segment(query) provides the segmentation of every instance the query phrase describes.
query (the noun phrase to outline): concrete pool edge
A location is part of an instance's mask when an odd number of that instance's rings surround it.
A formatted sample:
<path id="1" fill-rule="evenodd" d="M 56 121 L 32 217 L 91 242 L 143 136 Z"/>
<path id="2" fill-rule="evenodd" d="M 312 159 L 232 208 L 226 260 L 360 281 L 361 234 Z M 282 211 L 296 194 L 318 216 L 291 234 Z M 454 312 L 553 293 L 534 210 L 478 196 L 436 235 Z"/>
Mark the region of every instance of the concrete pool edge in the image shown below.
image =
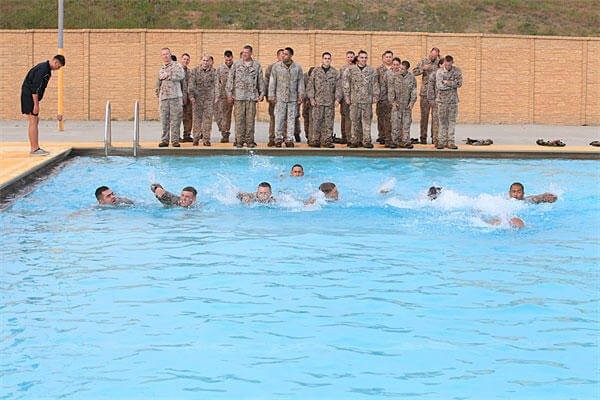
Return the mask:
<path id="1" fill-rule="evenodd" d="M 35 186 L 35 182 L 51 174 L 67 160 L 72 153 L 73 148 L 67 148 L 54 155 L 49 156 L 42 159 L 35 159 L 40 161 L 29 168 L 19 172 L 18 174 L 7 179 L 4 175 L 0 177 L 0 211 L 10 206 L 14 200 L 27 194 L 32 191 Z"/>
<path id="2" fill-rule="evenodd" d="M 430 146 L 417 146 L 413 149 L 387 149 L 382 146 L 371 149 L 337 147 L 332 149 L 322 148 L 311 148 L 306 146 L 299 146 L 292 148 L 274 148 L 261 145 L 251 149 L 246 148 L 240 149 L 232 147 L 230 143 L 227 147 L 223 146 L 199 147 L 183 146 L 179 148 L 159 148 L 144 146 L 138 148 L 138 156 L 158 156 L 162 155 L 179 156 L 246 155 L 250 154 L 274 156 L 340 156 L 380 158 L 475 158 L 522 159 L 565 159 L 588 160 L 600 160 L 600 150 L 581 147 L 573 148 L 536 148 L 529 146 L 498 146 L 485 148 L 461 145 L 458 150 L 437 150 Z M 81 147 L 73 146 L 73 156 L 104 156 L 104 148 L 94 147 Z M 132 147 L 112 147 L 109 153 L 110 156 L 132 156 L 133 152 Z"/>

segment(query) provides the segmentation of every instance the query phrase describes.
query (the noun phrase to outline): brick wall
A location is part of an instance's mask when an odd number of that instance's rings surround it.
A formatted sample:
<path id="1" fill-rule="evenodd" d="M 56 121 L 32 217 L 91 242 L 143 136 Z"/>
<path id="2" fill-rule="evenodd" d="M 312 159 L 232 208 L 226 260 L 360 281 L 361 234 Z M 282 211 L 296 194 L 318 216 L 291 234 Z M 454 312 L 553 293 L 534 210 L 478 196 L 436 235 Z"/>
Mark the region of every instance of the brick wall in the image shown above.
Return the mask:
<path id="1" fill-rule="evenodd" d="M 111 100 L 113 119 L 132 119 L 135 100 L 139 100 L 142 119 L 158 119 L 158 106 L 154 91 L 155 80 L 160 64 L 160 49 L 167 45 L 178 57 L 184 52 L 190 53 L 194 67 L 203 53 L 214 55 L 217 66 L 225 49 L 231 49 L 236 57 L 244 44 L 252 44 L 255 56 L 263 65 L 263 69 L 273 61 L 276 49 L 287 46 L 294 47 L 295 58 L 304 68 L 319 64 L 322 51 L 332 51 L 335 66 L 342 65 L 347 49 L 368 51 L 370 64 L 377 68 L 382 51 L 389 49 L 402 58 L 410 61 L 413 67 L 434 46 L 440 48 L 443 55 L 452 54 L 463 73 L 464 83 L 460 91 L 459 122 L 464 123 L 479 123 L 589 125 L 600 125 L 600 67 L 596 60 L 600 59 L 600 38 L 572 38 L 499 35 L 315 31 L 226 31 L 178 30 L 66 30 L 64 38 L 67 65 L 64 69 L 65 95 L 65 118 L 70 119 L 104 119 L 106 101 Z M 6 100 L 0 104 L 0 119 L 20 119 L 20 86 L 26 73 L 31 66 L 54 55 L 56 51 L 57 33 L 53 30 L 0 30 L 0 54 L 4 60 L 15 60 L 4 66 L 0 81 L 0 91 Z M 51 118 L 56 112 L 56 79 L 52 78 L 42 109 L 42 118 Z M 266 119 L 266 103 L 261 103 L 258 110 L 259 119 Z M 414 119 L 419 120 L 419 106 L 414 108 Z"/>

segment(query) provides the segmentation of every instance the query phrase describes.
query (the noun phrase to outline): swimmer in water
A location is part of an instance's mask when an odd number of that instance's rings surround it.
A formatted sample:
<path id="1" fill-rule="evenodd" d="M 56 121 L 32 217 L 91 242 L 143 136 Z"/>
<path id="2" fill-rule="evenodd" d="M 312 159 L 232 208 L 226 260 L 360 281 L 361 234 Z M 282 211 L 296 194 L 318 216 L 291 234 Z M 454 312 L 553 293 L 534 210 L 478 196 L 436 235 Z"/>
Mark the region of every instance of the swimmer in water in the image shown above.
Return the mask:
<path id="1" fill-rule="evenodd" d="M 339 192 L 336 185 L 331 182 L 323 182 L 319 187 L 319 189 L 324 195 L 325 200 L 329 202 L 334 202 L 339 200 Z M 314 204 L 316 200 L 316 196 L 312 196 L 303 203 L 308 204 Z"/>
<path id="2" fill-rule="evenodd" d="M 441 194 L 442 189 L 441 187 L 437 187 L 433 186 L 428 189 L 427 197 L 428 195 L 429 200 L 433 201 L 433 200 L 437 199 L 440 194 Z"/>
<path id="3" fill-rule="evenodd" d="M 546 192 L 546 193 L 535 195 L 525 196 L 524 187 L 521 183 L 517 182 L 510 185 L 509 192 L 509 197 L 518 200 L 522 200 L 527 202 L 536 204 L 543 203 L 552 203 L 557 200 L 557 196 L 551 193 Z"/>
<path id="4" fill-rule="evenodd" d="M 302 165 L 298 164 L 294 164 L 290 172 L 290 176 L 295 177 L 303 177 L 304 175 L 304 171 Z"/>
<path id="5" fill-rule="evenodd" d="M 96 189 L 95 194 L 97 200 L 100 205 L 110 205 L 114 206 L 123 205 L 134 205 L 133 201 L 123 197 L 117 197 L 113 191 L 109 187 L 105 186 L 101 186 Z"/>
<path id="6" fill-rule="evenodd" d="M 160 184 L 155 183 L 151 185 L 151 190 L 155 195 L 158 200 L 163 204 L 169 206 L 176 206 L 188 208 L 192 206 L 196 202 L 197 190 L 190 186 L 184 187 L 181 192 L 179 196 L 165 190 Z"/>
<path id="7" fill-rule="evenodd" d="M 238 192 L 237 197 L 239 200 L 248 204 L 255 202 L 258 203 L 267 204 L 272 203 L 276 201 L 272 196 L 272 192 L 271 185 L 267 182 L 262 182 L 258 185 L 256 193 Z"/>

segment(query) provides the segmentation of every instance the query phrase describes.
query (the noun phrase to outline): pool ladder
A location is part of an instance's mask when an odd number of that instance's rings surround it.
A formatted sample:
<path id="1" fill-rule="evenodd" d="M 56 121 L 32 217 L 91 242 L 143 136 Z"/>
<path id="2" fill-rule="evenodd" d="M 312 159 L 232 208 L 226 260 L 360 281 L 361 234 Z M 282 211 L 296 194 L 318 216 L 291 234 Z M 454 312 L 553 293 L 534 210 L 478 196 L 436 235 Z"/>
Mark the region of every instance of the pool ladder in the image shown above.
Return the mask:
<path id="1" fill-rule="evenodd" d="M 105 156 L 109 156 L 109 151 L 112 146 L 111 111 L 111 105 L 109 99 L 106 104 L 105 124 L 104 139 L 104 148 Z M 133 142 L 133 156 L 137 157 L 138 150 L 139 144 L 139 101 L 136 101 L 134 107 L 134 119 Z"/>

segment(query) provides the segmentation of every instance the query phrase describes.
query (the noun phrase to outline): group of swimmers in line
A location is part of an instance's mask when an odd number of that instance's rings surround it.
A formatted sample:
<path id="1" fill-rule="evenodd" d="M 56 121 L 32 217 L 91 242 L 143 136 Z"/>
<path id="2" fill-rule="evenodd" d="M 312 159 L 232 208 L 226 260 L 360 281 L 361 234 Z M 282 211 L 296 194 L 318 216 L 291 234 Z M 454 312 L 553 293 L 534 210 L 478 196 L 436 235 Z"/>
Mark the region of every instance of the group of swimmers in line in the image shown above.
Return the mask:
<path id="1" fill-rule="evenodd" d="M 190 207 L 195 204 L 197 196 L 197 190 L 191 186 L 184 187 L 179 196 L 167 191 L 158 183 L 151 184 L 151 190 L 159 201 L 163 204 L 169 206 Z M 254 202 L 265 204 L 273 203 L 276 201 L 272 194 L 272 190 L 271 185 L 267 182 L 261 182 L 258 186 L 256 192 L 239 192 L 236 197 L 242 202 L 249 204 Z M 128 198 L 116 196 L 112 190 L 106 186 L 101 186 L 96 189 L 95 194 L 97 200 L 100 205 L 107 205 L 111 206 L 124 205 L 133 205 L 134 203 Z M 336 185 L 331 182 L 324 182 L 319 187 L 319 191 L 323 193 L 325 201 L 335 201 L 339 200 L 339 193 Z M 290 172 L 290 176 L 296 177 L 300 177 L 304 176 L 304 171 L 302 165 L 295 163 Z M 312 196 L 303 202 L 306 204 L 314 204 L 317 198 L 316 196 Z"/>
<path id="2" fill-rule="evenodd" d="M 197 190 L 191 186 L 184 187 L 179 196 L 167 191 L 158 183 L 151 184 L 151 190 L 159 201 L 166 206 L 173 206 L 189 208 L 195 204 L 197 196 Z M 269 204 L 277 201 L 272 195 L 271 185 L 267 182 L 261 182 L 258 186 L 256 192 L 239 192 L 236 197 L 242 202 L 247 204 L 254 203 Z M 511 184 L 508 192 L 509 198 L 536 204 L 541 203 L 552 203 L 557 200 L 557 196 L 551 193 L 544 193 L 536 195 L 526 196 L 523 184 L 516 182 Z M 99 204 L 112 206 L 123 205 L 134 205 L 133 201 L 123 197 L 118 197 L 108 186 L 99 186 L 94 193 Z M 318 187 L 324 199 L 331 202 L 339 200 L 339 192 L 337 186 L 332 182 L 324 182 Z M 431 201 L 436 200 L 442 192 L 442 187 L 433 186 L 428 189 L 427 196 Z M 291 177 L 301 177 L 305 175 L 302 165 L 295 163 L 290 172 Z M 509 220 L 510 227 L 520 228 L 524 226 L 524 222 L 519 217 L 514 217 Z M 314 204 L 318 198 L 314 195 L 304 201 L 305 205 Z M 501 225 L 501 220 L 496 219 L 488 221 L 491 225 Z M 382 189 L 379 193 L 384 194 L 388 193 L 390 189 Z"/>

